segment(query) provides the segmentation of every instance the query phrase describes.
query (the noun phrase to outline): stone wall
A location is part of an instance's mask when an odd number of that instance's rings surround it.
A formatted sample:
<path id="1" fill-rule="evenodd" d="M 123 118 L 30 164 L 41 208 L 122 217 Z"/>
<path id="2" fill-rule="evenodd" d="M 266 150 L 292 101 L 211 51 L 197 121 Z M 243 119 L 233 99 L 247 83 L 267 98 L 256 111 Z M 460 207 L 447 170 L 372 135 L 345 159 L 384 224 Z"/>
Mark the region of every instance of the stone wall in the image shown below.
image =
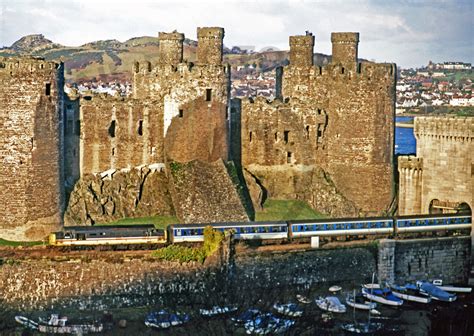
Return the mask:
<path id="1" fill-rule="evenodd" d="M 162 101 L 128 99 L 101 94 L 86 96 L 80 99 L 80 168 L 81 176 L 88 174 L 101 172 L 110 169 L 116 169 L 127 168 L 157 162 L 164 162 L 163 143 L 163 126 Z"/>
<path id="2" fill-rule="evenodd" d="M 449 211 L 467 207 L 472 210 L 474 203 L 473 197 L 474 193 L 474 117 L 416 117 L 414 131 L 417 141 L 417 157 L 399 157 L 400 184 L 399 213 L 403 215 L 420 214 Z"/>
<path id="3" fill-rule="evenodd" d="M 453 238 L 444 238 L 401 240 L 382 240 L 379 246 L 378 277 L 380 281 L 388 280 L 396 283 L 413 282 L 417 280 L 428 280 L 441 279 L 446 283 L 466 283 L 469 277 L 470 270 L 471 248 L 471 237 L 455 237 Z"/>
<path id="4" fill-rule="evenodd" d="M 64 205 L 63 146 L 63 63 L 48 62 L 37 58 L 0 58 L 0 187 L 2 191 L 0 195 L 0 237 L 13 240 L 29 240 L 40 239 L 49 232 L 61 226 Z"/>
<path id="5" fill-rule="evenodd" d="M 104 223 L 127 217 L 141 217 L 174 215 L 174 209 L 168 187 L 168 179 L 164 171 L 164 164 L 152 164 L 127 169 L 117 170 L 113 169 L 101 173 L 84 175 L 76 184 L 70 196 L 68 205 L 65 215 L 65 225 L 89 225 L 97 223 Z"/>
<path id="6" fill-rule="evenodd" d="M 335 53 L 332 63 L 322 67 L 314 66 L 311 56 L 314 39 L 312 35 L 290 37 L 290 65 L 283 68 L 282 85 L 283 100 L 277 99 L 270 103 L 260 97 L 254 101 L 246 100 L 242 101 L 241 134 L 243 167 L 251 172 L 253 166 L 273 166 L 278 169 L 291 171 L 293 165 L 303 164 L 323 169 L 330 177 L 339 193 L 357 208 L 361 214 L 381 214 L 388 209 L 394 197 L 393 180 L 393 132 L 395 83 L 396 69 L 395 64 L 378 64 L 367 62 L 357 63 L 358 33 L 338 33 L 332 37 Z M 264 179 L 260 182 L 269 190 L 276 190 L 281 187 L 273 181 Z M 290 198 L 301 198 L 301 194 L 295 194 Z M 342 215 L 348 216 L 353 215 L 353 210 Z M 311 191 L 318 196 L 318 189 Z"/>

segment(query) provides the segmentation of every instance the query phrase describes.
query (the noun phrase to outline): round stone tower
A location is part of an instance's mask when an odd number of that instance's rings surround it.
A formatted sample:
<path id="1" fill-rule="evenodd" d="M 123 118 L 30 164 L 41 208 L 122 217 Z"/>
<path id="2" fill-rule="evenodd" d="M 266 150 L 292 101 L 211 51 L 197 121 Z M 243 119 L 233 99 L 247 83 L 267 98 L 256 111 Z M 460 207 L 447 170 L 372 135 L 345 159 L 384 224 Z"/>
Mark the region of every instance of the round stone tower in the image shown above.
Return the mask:
<path id="1" fill-rule="evenodd" d="M 38 58 L 0 58 L 0 189 L 0 237 L 11 240 L 36 240 L 44 238 L 48 233 L 61 227 L 64 200 L 63 193 L 64 180 L 63 173 L 63 89 L 64 81 L 62 63 L 47 62 Z"/>
<path id="2" fill-rule="evenodd" d="M 197 27 L 198 42 L 197 55 L 197 60 L 198 64 L 221 65 L 222 63 L 223 47 L 224 29 L 219 27 Z"/>

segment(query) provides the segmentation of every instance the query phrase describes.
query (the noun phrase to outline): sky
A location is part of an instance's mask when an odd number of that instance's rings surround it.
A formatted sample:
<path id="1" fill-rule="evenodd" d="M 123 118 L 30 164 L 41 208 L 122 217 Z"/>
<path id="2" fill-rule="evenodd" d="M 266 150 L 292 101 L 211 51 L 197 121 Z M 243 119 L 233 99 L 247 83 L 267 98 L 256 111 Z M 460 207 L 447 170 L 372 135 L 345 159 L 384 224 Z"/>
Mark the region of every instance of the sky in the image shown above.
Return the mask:
<path id="1" fill-rule="evenodd" d="M 315 52 L 331 54 L 330 33 L 340 31 L 360 31 L 359 57 L 380 62 L 394 62 L 403 68 L 425 66 L 430 59 L 434 62 L 459 61 L 474 63 L 474 0 L 319 0 L 301 1 L 293 0 L 279 1 L 218 0 L 212 1 L 126 0 L 0 0 L 0 46 L 9 46 L 23 36 L 30 34 L 41 34 L 54 42 L 69 46 L 76 46 L 97 40 L 116 39 L 122 42 L 132 37 L 143 36 L 157 36 L 159 31 L 169 32 L 175 30 L 184 33 L 187 38 L 196 40 L 196 27 L 219 26 L 225 28 L 224 44 L 228 47 L 237 46 L 255 46 L 257 51 L 265 47 L 273 47 L 283 50 L 289 49 L 288 36 L 303 34 L 309 29 L 315 36 Z"/>

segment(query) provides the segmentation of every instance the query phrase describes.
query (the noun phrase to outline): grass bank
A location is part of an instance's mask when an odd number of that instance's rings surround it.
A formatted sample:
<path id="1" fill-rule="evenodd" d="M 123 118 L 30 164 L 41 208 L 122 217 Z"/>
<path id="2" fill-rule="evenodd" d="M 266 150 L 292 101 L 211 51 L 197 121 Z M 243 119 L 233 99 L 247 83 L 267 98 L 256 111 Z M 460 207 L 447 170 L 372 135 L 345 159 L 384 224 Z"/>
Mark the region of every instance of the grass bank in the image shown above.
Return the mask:
<path id="1" fill-rule="evenodd" d="M 124 218 L 113 222 L 105 223 L 99 223 L 95 225 L 123 225 L 144 224 L 154 224 L 156 228 L 160 228 L 164 229 L 167 225 L 175 223 L 180 223 L 176 216 L 154 216 L 152 217 L 129 218 Z"/>
<path id="2" fill-rule="evenodd" d="M 26 242 L 18 241 L 13 241 L 5 240 L 0 238 L 0 246 L 9 246 L 16 247 L 23 246 L 27 247 L 32 246 L 41 245 L 44 243 L 41 241 Z"/>
<path id="3" fill-rule="evenodd" d="M 267 199 L 264 204 L 262 211 L 256 211 L 256 221 L 276 221 L 280 220 L 301 219 L 315 219 L 327 217 L 313 210 L 306 202 L 298 200 L 285 200 Z"/>

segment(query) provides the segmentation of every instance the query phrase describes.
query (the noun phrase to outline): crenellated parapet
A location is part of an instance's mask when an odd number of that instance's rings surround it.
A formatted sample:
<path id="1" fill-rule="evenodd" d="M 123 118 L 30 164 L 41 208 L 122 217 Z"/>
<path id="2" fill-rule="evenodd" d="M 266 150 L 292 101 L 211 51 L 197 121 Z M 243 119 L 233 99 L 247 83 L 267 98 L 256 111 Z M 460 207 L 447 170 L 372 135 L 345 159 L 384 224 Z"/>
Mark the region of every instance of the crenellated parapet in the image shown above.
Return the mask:
<path id="1" fill-rule="evenodd" d="M 49 75 L 55 72 L 61 67 L 62 67 L 62 63 L 47 61 L 43 58 L 39 57 L 16 57 L 12 58 L 6 57 L 0 57 L 0 75 L 20 76 L 36 74 Z"/>
<path id="2" fill-rule="evenodd" d="M 443 117 L 416 117 L 414 124 L 414 132 L 417 139 L 422 138 L 431 138 L 458 141 L 465 141 L 472 142 L 474 139 L 474 118 L 470 117 L 453 117 L 449 118 Z"/>
<path id="3" fill-rule="evenodd" d="M 419 158 L 415 156 L 399 156 L 398 159 L 398 169 L 400 173 L 401 173 L 407 170 L 416 170 L 420 171 L 423 170 L 423 158 Z"/>

